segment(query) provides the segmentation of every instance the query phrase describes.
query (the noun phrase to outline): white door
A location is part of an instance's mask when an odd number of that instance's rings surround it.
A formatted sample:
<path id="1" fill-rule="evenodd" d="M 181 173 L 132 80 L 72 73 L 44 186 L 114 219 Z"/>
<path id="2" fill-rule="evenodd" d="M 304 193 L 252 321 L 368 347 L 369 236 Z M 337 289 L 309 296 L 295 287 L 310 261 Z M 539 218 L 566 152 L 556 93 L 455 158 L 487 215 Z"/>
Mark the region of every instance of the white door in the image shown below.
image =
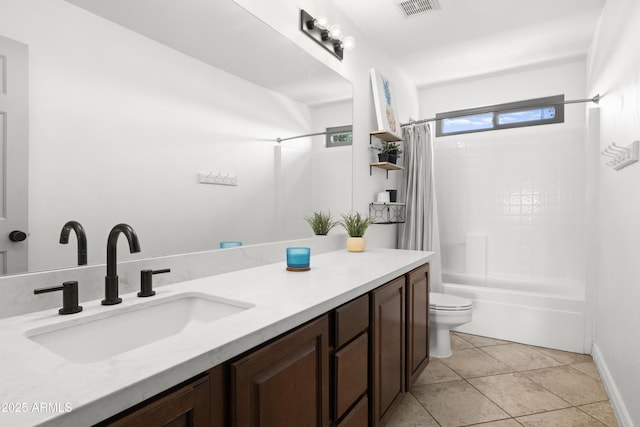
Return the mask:
<path id="1" fill-rule="evenodd" d="M 13 40 L 0 36 L 0 274 L 13 274 L 27 271 L 27 242 L 26 238 L 28 221 L 28 135 L 27 46 Z"/>

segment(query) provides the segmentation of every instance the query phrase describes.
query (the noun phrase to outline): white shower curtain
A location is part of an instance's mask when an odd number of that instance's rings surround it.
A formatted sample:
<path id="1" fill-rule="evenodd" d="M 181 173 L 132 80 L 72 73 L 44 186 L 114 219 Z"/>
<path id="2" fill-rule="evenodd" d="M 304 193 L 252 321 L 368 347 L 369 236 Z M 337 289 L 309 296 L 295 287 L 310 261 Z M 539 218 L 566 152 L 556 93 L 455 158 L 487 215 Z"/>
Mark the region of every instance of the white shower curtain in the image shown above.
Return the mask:
<path id="1" fill-rule="evenodd" d="M 401 199 L 405 201 L 405 222 L 400 224 L 397 245 L 400 249 L 434 251 L 438 254 L 430 261 L 431 267 L 432 291 L 441 291 L 441 272 L 440 247 L 437 218 L 434 177 L 432 135 L 431 129 L 428 123 L 422 124 L 413 124 L 403 129 L 404 151 L 404 172 L 400 189 Z"/>

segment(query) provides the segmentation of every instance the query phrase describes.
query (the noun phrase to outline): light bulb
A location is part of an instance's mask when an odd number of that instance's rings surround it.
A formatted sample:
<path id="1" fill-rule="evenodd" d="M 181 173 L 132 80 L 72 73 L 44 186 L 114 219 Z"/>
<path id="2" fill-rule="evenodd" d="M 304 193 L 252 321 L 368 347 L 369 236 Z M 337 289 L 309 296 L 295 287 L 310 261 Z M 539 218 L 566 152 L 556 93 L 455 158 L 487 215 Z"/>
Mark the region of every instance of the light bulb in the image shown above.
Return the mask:
<path id="1" fill-rule="evenodd" d="M 342 35 L 342 31 L 340 27 L 336 24 L 334 24 L 329 27 L 329 36 L 334 39 L 340 39 Z"/>
<path id="2" fill-rule="evenodd" d="M 356 43 L 355 42 L 355 38 L 352 36 L 345 36 L 342 41 L 342 45 L 343 49 L 348 50 L 355 48 Z"/>
<path id="3" fill-rule="evenodd" d="M 326 17 L 320 17 L 316 19 L 314 23 L 317 28 L 322 29 L 327 29 L 328 23 L 328 21 Z"/>

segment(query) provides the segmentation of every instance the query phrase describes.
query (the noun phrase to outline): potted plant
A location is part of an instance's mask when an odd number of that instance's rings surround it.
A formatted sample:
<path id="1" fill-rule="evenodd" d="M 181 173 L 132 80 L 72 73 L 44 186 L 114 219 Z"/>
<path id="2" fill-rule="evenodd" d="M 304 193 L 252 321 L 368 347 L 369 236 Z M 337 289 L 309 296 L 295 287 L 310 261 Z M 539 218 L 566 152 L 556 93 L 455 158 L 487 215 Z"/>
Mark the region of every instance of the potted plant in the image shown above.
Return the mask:
<path id="1" fill-rule="evenodd" d="M 333 221 L 330 212 L 326 214 L 321 211 L 316 211 L 318 212 L 314 212 L 312 216 L 305 216 L 304 218 L 311 227 L 315 235 L 327 235 L 332 228 L 338 224 L 338 221 Z"/>
<path id="2" fill-rule="evenodd" d="M 380 161 L 387 161 L 395 164 L 397 160 L 398 154 L 402 153 L 399 143 L 391 141 L 382 141 L 382 144 L 377 149 L 379 152 L 378 156 Z"/>
<path id="3" fill-rule="evenodd" d="M 359 212 L 353 212 L 347 215 L 342 214 L 343 221 L 341 223 L 347 232 L 349 236 L 347 240 L 347 249 L 351 252 L 363 252 L 365 248 L 366 243 L 363 236 L 368 226 L 372 223 L 372 219 L 368 216 L 361 215 Z"/>

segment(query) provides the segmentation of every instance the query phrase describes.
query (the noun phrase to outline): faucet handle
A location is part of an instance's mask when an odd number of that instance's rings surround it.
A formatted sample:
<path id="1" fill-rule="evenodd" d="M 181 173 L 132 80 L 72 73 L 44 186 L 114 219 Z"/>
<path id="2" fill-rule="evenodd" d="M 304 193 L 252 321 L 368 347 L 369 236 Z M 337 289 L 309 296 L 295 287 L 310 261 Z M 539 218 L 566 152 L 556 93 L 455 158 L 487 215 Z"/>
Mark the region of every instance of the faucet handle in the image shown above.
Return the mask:
<path id="1" fill-rule="evenodd" d="M 59 314 L 62 315 L 73 314 L 82 311 L 83 307 L 78 305 L 78 281 L 67 281 L 61 286 L 52 287 L 36 289 L 34 290 L 34 294 L 39 294 L 63 290 L 63 307 L 59 309 Z"/>
<path id="2" fill-rule="evenodd" d="M 152 275 L 157 274 L 167 273 L 171 271 L 170 269 L 153 270 L 149 269 L 144 269 L 146 270 L 141 270 L 141 291 L 136 294 L 140 297 L 148 297 L 152 296 L 156 294 L 156 292 L 152 290 Z"/>

